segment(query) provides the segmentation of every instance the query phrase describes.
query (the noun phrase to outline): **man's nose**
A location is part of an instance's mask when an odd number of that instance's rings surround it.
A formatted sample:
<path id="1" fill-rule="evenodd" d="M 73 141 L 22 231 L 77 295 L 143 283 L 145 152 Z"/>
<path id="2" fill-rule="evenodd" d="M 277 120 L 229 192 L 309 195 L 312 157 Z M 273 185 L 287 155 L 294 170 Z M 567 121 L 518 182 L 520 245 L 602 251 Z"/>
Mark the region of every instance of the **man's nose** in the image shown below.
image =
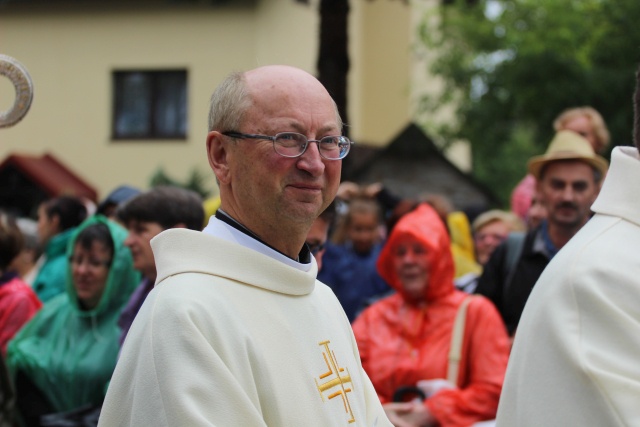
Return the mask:
<path id="1" fill-rule="evenodd" d="M 573 200 L 575 196 L 575 192 L 572 187 L 573 186 L 567 185 L 563 190 L 562 194 L 563 200 Z"/>
<path id="2" fill-rule="evenodd" d="M 313 142 L 309 142 L 306 151 L 299 158 L 297 164 L 299 168 L 308 172 L 313 176 L 320 176 L 323 174 L 325 167 L 323 159 L 320 154 L 319 149 L 317 143 Z"/>

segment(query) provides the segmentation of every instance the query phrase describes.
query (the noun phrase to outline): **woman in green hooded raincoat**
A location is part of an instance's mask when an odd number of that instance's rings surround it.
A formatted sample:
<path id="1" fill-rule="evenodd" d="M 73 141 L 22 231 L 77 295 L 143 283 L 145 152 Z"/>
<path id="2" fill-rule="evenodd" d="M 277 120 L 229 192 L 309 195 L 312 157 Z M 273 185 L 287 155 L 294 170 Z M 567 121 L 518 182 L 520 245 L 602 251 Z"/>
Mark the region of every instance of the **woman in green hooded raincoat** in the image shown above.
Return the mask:
<path id="1" fill-rule="evenodd" d="M 128 233 L 122 227 L 101 216 L 94 216 L 79 226 L 67 249 L 68 260 L 66 292 L 49 301 L 9 344 L 7 359 L 10 371 L 15 382 L 18 407 L 27 425 L 37 424 L 41 415 L 48 413 L 65 412 L 87 405 L 100 406 L 117 360 L 119 331 L 117 321 L 121 310 L 139 281 L 139 274 L 134 270 L 130 250 L 123 244 Z"/>

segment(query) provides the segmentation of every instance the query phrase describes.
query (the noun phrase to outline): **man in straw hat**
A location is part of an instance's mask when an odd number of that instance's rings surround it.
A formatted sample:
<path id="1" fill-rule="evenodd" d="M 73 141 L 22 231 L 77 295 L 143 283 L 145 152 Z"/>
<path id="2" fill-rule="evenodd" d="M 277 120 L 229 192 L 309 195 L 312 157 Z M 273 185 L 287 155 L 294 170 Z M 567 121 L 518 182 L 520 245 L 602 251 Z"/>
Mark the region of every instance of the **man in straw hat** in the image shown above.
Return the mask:
<path id="1" fill-rule="evenodd" d="M 501 314 L 510 335 L 514 334 L 526 302 L 533 287 L 542 272 L 553 257 L 576 233 L 589 219 L 591 214 L 590 207 L 598 194 L 601 180 L 607 170 L 607 161 L 595 153 L 588 141 L 573 131 L 560 131 L 555 136 L 545 154 L 531 158 L 528 163 L 528 170 L 537 179 L 537 190 L 542 202 L 547 207 L 548 217 L 542 224 L 519 239 L 512 237 L 495 250 L 485 267 L 476 292 L 485 296 L 492 300 Z"/>
<path id="2" fill-rule="evenodd" d="M 637 75 L 634 136 L 636 147 L 616 147 L 612 153 L 612 165 L 593 208 L 595 215 L 552 261 L 540 278 L 523 313 L 507 372 L 498 413 L 498 426 L 547 426 L 551 425 L 592 426 L 640 426 L 638 399 L 640 395 L 640 366 L 637 361 L 640 350 L 640 265 L 636 248 L 640 238 L 640 198 L 636 189 L 640 178 L 640 75 Z"/>

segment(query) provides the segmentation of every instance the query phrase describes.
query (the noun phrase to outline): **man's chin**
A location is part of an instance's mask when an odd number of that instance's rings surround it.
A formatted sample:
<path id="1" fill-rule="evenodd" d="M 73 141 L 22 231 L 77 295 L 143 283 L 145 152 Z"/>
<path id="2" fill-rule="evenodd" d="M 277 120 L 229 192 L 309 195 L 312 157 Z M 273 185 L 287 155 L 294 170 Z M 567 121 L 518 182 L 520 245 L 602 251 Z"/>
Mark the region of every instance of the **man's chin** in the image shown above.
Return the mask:
<path id="1" fill-rule="evenodd" d="M 574 228 L 578 226 L 581 222 L 577 216 L 573 216 L 569 217 L 557 217 L 554 222 L 558 225 L 562 227 L 569 228 Z"/>
<path id="2" fill-rule="evenodd" d="M 293 204 L 291 204 L 281 212 L 282 215 L 294 221 L 306 222 L 315 220 L 323 210 L 321 201 L 314 200 L 312 201 L 299 201 Z"/>

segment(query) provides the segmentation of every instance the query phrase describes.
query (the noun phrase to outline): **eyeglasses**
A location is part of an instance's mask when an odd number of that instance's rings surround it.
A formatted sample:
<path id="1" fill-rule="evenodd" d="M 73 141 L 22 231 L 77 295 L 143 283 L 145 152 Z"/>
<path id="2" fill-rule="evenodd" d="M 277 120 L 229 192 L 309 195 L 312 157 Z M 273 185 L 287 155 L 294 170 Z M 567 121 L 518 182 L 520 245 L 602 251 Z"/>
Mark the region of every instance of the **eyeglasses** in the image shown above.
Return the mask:
<path id="1" fill-rule="evenodd" d="M 308 246 L 310 251 L 313 255 L 317 255 L 320 252 L 325 249 L 325 247 L 326 243 L 322 243 L 318 242 L 319 243 L 307 243 L 307 247 Z"/>
<path id="2" fill-rule="evenodd" d="M 243 139 L 255 139 L 268 140 L 272 141 L 275 152 L 284 157 L 295 158 L 304 154 L 308 147 L 310 142 L 315 142 L 322 157 L 329 160 L 339 160 L 345 158 L 349 152 L 353 142 L 344 136 L 326 136 L 318 140 L 310 140 L 304 135 L 294 132 L 286 132 L 278 133 L 274 136 L 261 135 L 257 134 L 246 134 L 234 131 L 221 132 L 224 135 L 232 138 Z"/>
<path id="3" fill-rule="evenodd" d="M 112 260 L 100 260 L 89 258 L 69 256 L 69 261 L 72 266 L 80 266 L 86 261 L 90 268 L 97 269 L 104 267 L 110 267 Z"/>

